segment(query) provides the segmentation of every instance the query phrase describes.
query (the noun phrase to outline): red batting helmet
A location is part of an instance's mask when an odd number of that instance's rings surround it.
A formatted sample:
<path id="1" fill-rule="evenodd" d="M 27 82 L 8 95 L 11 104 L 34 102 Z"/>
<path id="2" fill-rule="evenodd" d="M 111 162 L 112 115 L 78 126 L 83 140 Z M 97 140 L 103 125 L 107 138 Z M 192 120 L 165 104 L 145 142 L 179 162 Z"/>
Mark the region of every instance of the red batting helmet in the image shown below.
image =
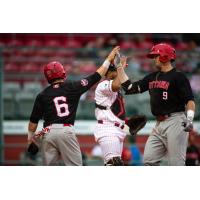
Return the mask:
<path id="1" fill-rule="evenodd" d="M 51 80 L 59 78 L 64 79 L 66 78 L 66 73 L 64 68 L 62 64 L 56 61 L 52 61 L 54 62 L 51 62 L 45 66 L 44 67 L 44 74 L 46 78 L 49 81 L 47 82 L 51 82 Z"/>
<path id="2" fill-rule="evenodd" d="M 174 61 L 176 57 L 176 53 L 174 48 L 170 45 L 165 43 L 161 43 L 159 44 L 158 44 L 152 47 L 151 51 L 150 52 L 147 56 L 149 58 L 154 58 L 156 56 L 160 56 L 159 58 L 160 62 L 164 62 L 163 63 L 170 61 Z"/>

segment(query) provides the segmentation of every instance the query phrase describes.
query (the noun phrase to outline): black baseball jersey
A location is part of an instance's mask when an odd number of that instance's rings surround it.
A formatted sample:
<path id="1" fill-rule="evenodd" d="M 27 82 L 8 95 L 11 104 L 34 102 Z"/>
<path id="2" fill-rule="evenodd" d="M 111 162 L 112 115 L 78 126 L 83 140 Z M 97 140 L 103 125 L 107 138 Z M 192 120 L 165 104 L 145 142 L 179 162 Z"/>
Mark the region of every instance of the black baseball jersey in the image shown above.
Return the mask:
<path id="1" fill-rule="evenodd" d="M 44 123 L 43 126 L 45 127 L 51 124 L 64 124 L 64 123 L 73 125 L 75 120 L 76 114 L 77 109 L 79 101 L 81 95 L 88 90 L 101 79 L 101 77 L 99 73 L 95 72 L 95 73 L 79 81 L 74 81 L 72 82 L 66 81 L 62 83 L 59 83 L 52 85 L 49 86 L 40 93 L 38 95 L 36 98 L 30 119 L 31 122 L 36 123 L 41 119 L 44 119 Z"/>
<path id="2" fill-rule="evenodd" d="M 163 115 L 165 115 L 176 112 L 185 111 L 185 106 L 189 100 L 194 100 L 194 98 L 189 81 L 184 74 L 176 70 L 176 68 L 173 68 L 173 69 L 167 72 L 162 72 L 158 71 L 150 74 L 143 78 L 143 79 L 136 82 L 131 83 L 130 79 L 121 85 L 126 92 L 126 94 L 142 93 L 148 90 L 150 95 L 150 102 L 152 114 L 156 116 Z"/>

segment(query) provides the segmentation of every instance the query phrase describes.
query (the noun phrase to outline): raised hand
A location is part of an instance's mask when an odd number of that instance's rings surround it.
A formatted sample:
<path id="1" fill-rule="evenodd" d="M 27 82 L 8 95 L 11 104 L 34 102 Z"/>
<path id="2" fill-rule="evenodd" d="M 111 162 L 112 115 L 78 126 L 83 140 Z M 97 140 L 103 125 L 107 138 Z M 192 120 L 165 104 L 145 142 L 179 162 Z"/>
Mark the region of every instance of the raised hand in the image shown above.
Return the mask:
<path id="1" fill-rule="evenodd" d="M 127 65 L 127 57 L 125 56 L 121 56 L 120 60 L 120 64 L 123 65 L 121 66 L 125 68 Z"/>
<path id="2" fill-rule="evenodd" d="M 116 46 L 110 53 L 107 58 L 108 61 L 113 62 L 117 53 L 119 53 L 120 47 L 121 46 Z"/>

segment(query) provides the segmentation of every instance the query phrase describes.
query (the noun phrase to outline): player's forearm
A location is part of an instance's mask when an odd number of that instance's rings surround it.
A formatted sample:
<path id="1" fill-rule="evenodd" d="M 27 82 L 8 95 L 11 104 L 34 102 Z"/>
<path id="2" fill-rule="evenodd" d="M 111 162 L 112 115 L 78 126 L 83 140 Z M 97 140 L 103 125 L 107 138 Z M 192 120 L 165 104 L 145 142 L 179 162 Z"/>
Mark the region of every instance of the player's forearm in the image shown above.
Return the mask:
<path id="1" fill-rule="evenodd" d="M 120 79 L 121 86 L 126 93 L 125 92 L 126 96 L 128 94 L 133 94 L 141 92 L 137 89 L 139 88 L 137 87 L 131 82 L 129 78 L 126 74 L 124 70 L 124 67 L 118 67 L 117 70 L 119 81 Z"/>
<path id="2" fill-rule="evenodd" d="M 121 83 L 118 77 L 118 75 L 112 82 L 112 91 L 115 92 L 119 91 L 121 87 Z"/>
<path id="3" fill-rule="evenodd" d="M 193 100 L 189 100 L 191 101 L 188 101 L 187 106 L 186 104 L 187 118 L 188 118 L 192 121 L 194 117 L 195 111 L 195 102 Z"/>
<path id="4" fill-rule="evenodd" d="M 122 83 L 126 82 L 129 78 L 125 72 L 124 69 L 124 67 L 118 67 L 117 69 L 118 77 L 121 83 Z"/>
<path id="5" fill-rule="evenodd" d="M 31 139 L 37 128 L 38 124 L 30 122 L 29 121 L 28 130 L 28 140 L 32 140 Z"/>
<path id="6" fill-rule="evenodd" d="M 111 63 L 111 61 L 112 63 L 117 53 L 119 52 L 120 48 L 119 46 L 116 46 L 110 53 L 104 62 L 100 68 L 99 66 L 99 68 L 96 72 L 100 74 L 102 77 L 105 76 L 106 73 Z"/>
<path id="7" fill-rule="evenodd" d="M 97 69 L 96 72 L 100 74 L 102 78 L 104 76 L 105 76 L 106 73 L 110 65 L 110 62 L 107 58 L 102 65 L 102 66 Z"/>

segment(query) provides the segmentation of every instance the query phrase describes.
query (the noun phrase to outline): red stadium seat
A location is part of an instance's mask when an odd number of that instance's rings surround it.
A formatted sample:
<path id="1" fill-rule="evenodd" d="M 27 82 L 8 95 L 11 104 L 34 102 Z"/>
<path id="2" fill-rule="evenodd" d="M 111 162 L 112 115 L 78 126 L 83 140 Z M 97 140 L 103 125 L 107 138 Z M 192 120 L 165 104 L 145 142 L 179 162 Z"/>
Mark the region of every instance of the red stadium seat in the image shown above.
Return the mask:
<path id="1" fill-rule="evenodd" d="M 14 39 L 10 40 L 7 44 L 9 46 L 24 46 L 24 44 L 21 40 Z"/>
<path id="2" fill-rule="evenodd" d="M 45 42 L 45 46 L 52 47 L 57 47 L 62 46 L 60 41 L 55 39 L 51 39 L 53 40 L 46 40 Z"/>
<path id="3" fill-rule="evenodd" d="M 20 66 L 15 63 L 6 63 L 4 67 L 4 71 L 7 72 L 18 72 L 20 67 L 18 67 Z"/>
<path id="4" fill-rule="evenodd" d="M 40 47 L 43 46 L 43 42 L 41 40 L 31 39 L 27 41 L 26 44 L 28 46 Z"/>
<path id="5" fill-rule="evenodd" d="M 72 67 L 72 66 L 68 64 L 64 64 L 64 66 L 66 73 L 69 73 Z"/>
<path id="6" fill-rule="evenodd" d="M 137 47 L 135 43 L 128 40 L 126 41 L 121 42 L 120 46 L 121 48 L 126 50 L 127 49 L 133 49 Z"/>
<path id="7" fill-rule="evenodd" d="M 177 42 L 176 49 L 177 50 L 187 50 L 188 46 L 187 44 L 183 42 L 179 42 L 178 44 Z"/>
<path id="8" fill-rule="evenodd" d="M 82 46 L 80 42 L 77 40 L 73 38 L 69 37 L 70 38 L 63 39 L 61 45 L 63 46 L 61 47 L 74 48 L 80 48 Z"/>
<path id="9" fill-rule="evenodd" d="M 7 45 L 6 44 L 6 42 L 2 40 L 0 40 L 0 47 Z"/>
<path id="10" fill-rule="evenodd" d="M 46 47 L 44 48 L 40 48 L 38 49 L 36 54 L 39 56 L 48 57 L 52 57 L 55 53 L 56 51 L 57 53 L 57 49 L 52 48 L 48 48 Z"/>
<path id="11" fill-rule="evenodd" d="M 38 72 L 38 65 L 37 65 L 34 63 L 28 63 L 21 65 L 20 70 L 22 72 L 27 73 L 31 72 L 29 73 L 34 72 Z"/>
<path id="12" fill-rule="evenodd" d="M 80 65 L 80 72 L 83 73 L 87 74 L 95 72 L 97 68 L 96 69 L 96 65 L 91 61 L 87 61 L 89 62 L 86 62 Z"/>
<path id="13" fill-rule="evenodd" d="M 143 49 L 151 49 L 153 45 L 153 43 L 148 41 L 144 41 L 140 43 L 139 42 L 138 48 Z"/>

